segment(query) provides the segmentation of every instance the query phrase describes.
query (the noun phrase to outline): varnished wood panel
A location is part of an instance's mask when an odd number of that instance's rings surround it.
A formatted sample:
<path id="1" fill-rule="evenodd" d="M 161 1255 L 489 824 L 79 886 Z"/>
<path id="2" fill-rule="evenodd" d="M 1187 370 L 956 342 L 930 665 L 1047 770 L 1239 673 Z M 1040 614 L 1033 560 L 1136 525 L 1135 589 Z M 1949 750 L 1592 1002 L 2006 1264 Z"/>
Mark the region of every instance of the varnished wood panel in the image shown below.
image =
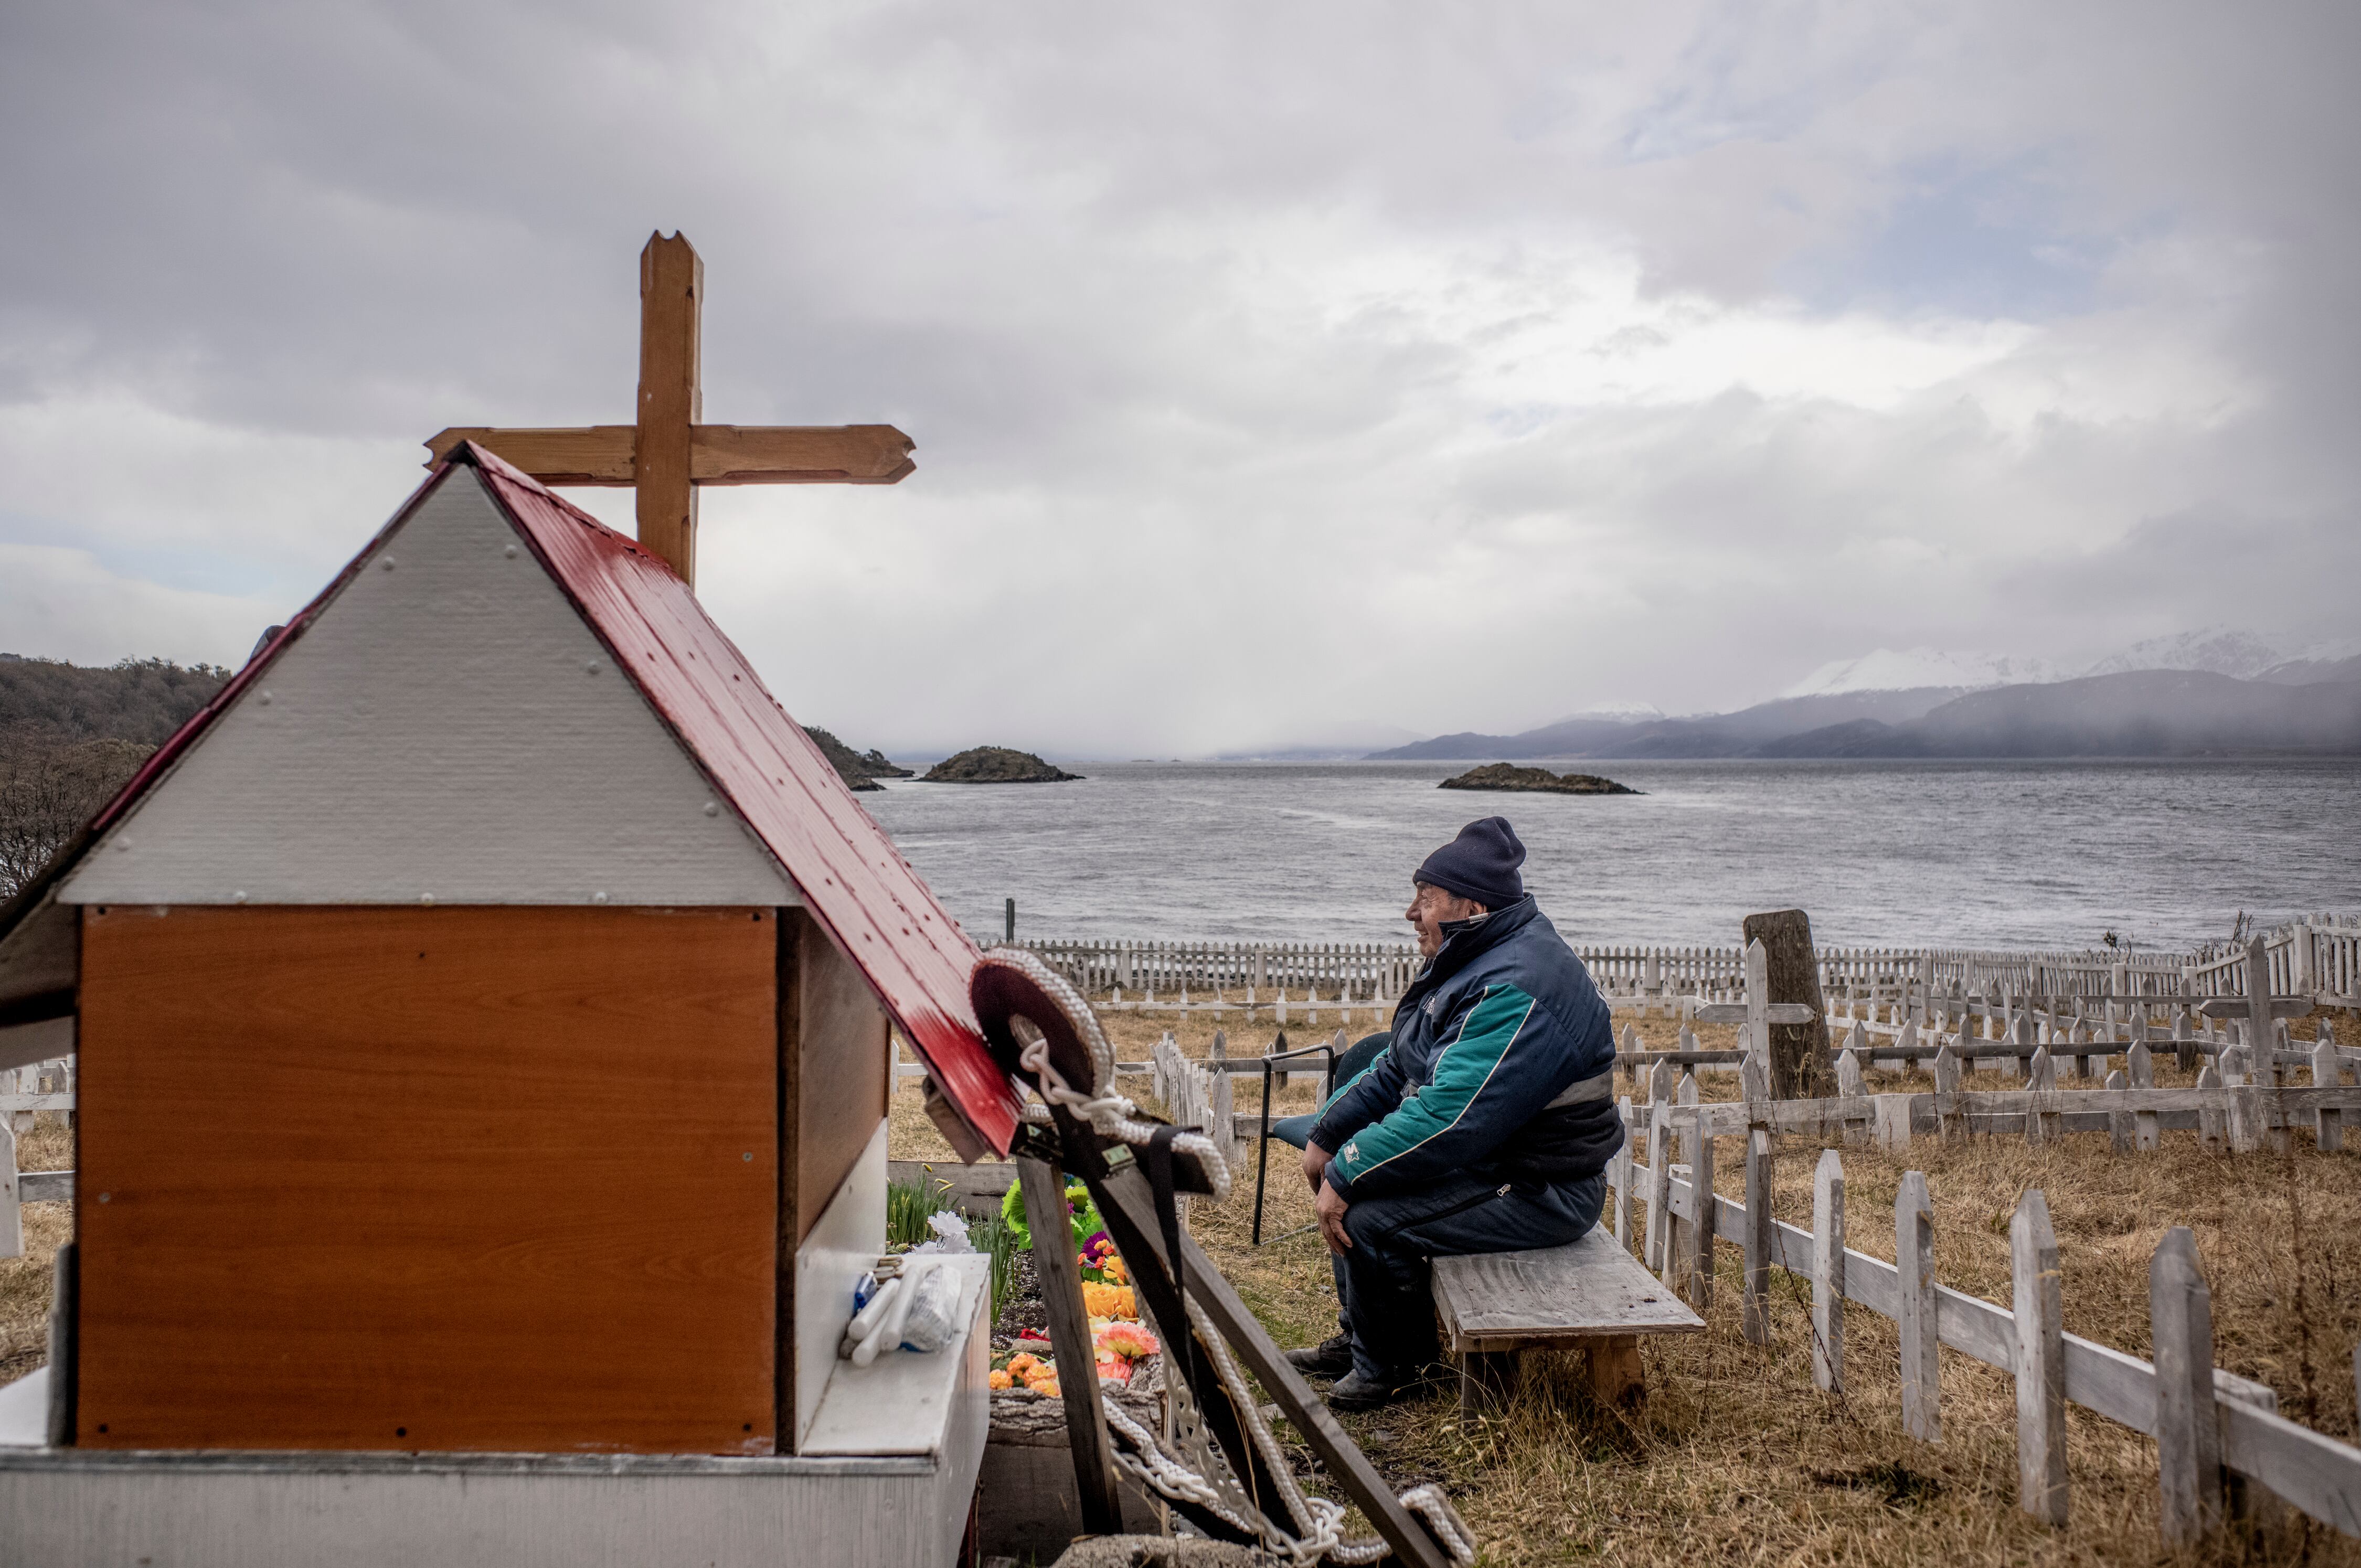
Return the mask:
<path id="1" fill-rule="evenodd" d="M 774 910 L 92 907 L 84 916 L 78 1223 L 82 1243 L 80 1442 L 90 1446 L 767 1453 L 773 1431 L 777 1165 Z"/>

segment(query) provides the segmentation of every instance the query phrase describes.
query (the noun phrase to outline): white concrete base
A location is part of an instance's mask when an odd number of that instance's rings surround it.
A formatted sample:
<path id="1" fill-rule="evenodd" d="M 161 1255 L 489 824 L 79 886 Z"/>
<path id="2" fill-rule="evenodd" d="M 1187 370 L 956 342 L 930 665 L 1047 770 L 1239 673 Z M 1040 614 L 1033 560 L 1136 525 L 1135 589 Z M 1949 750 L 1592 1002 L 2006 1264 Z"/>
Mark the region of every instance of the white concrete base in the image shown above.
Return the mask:
<path id="1" fill-rule="evenodd" d="M 641 1568 L 658 1563 L 764 1568 L 793 1564 L 887 1568 L 953 1563 L 962 1536 L 981 1461 L 985 1424 L 982 1414 L 958 1429 L 955 1446 L 933 1456 L 862 1458 L 676 1458 L 641 1456 L 450 1456 L 106 1453 L 77 1450 L 0 1451 L 0 1563 L 84 1568 L 146 1563 L 179 1568 Z"/>

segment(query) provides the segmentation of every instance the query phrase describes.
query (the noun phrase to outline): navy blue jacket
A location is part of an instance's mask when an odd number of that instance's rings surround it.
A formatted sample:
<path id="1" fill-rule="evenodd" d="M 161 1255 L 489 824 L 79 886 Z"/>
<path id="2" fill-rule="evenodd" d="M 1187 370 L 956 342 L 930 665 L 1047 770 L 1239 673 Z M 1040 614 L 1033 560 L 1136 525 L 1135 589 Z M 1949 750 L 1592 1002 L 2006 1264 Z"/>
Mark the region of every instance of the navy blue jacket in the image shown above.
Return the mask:
<path id="1" fill-rule="evenodd" d="M 1347 1200 L 1418 1190 L 1448 1174 L 1552 1183 L 1582 1179 L 1600 1171 L 1622 1143 L 1623 1130 L 1606 1082 L 1591 1086 L 1587 1096 L 1553 1105 L 1575 1085 L 1612 1072 L 1615 1052 L 1609 1011 L 1581 962 L 1529 896 L 1485 916 L 1444 924 L 1445 941 L 1403 995 L 1395 1012 L 1391 1045 L 1325 1106 L 1311 1138 L 1334 1155 L 1326 1179 Z"/>

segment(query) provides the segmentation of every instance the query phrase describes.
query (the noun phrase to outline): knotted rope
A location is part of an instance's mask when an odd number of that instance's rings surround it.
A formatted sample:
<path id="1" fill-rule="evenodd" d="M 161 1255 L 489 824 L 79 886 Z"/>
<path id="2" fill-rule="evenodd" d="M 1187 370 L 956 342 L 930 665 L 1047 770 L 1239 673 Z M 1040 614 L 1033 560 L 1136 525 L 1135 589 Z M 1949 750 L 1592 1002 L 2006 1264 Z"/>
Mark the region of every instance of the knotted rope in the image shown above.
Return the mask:
<path id="1" fill-rule="evenodd" d="M 1128 1473 L 1168 1499 L 1198 1505 L 1258 1541 L 1265 1552 L 1299 1568 L 1327 1563 L 1355 1566 L 1388 1557 L 1391 1548 L 1381 1539 L 1344 1540 L 1341 1530 L 1345 1510 L 1340 1503 L 1301 1491 L 1224 1337 L 1199 1304 L 1182 1293 L 1182 1303 L 1197 1339 L 1206 1347 L 1215 1374 L 1280 1494 L 1292 1531 L 1257 1507 L 1245 1518 L 1207 1477 L 1167 1453 L 1157 1437 L 1112 1401 L 1103 1402 L 1107 1422 L 1131 1446 L 1116 1448 L 1115 1459 Z M 1051 1124 L 1050 1104 L 1061 1106 L 1099 1134 L 1143 1148 L 1164 1128 L 1138 1120 L 1136 1102 L 1110 1088 L 1114 1054 L 1088 1003 L 1066 980 L 1031 952 L 1001 948 L 987 960 L 1018 969 L 1053 1002 L 1080 1033 L 1096 1080 L 1085 1091 L 1070 1085 L 1050 1058 L 1049 1041 L 1038 1025 L 1019 1014 L 1009 1018 L 1023 1069 L 1034 1077 L 1042 1099 L 1025 1107 L 1025 1120 L 1033 1124 Z M 1472 1564 L 1477 1553 L 1472 1535 L 1440 1488 L 1430 1484 L 1409 1488 L 1397 1500 L 1422 1519 L 1456 1564 Z M 1221 1146 L 1201 1130 L 1184 1129 L 1171 1135 L 1171 1145 L 1195 1157 L 1220 1202 L 1230 1191 L 1231 1177 Z"/>

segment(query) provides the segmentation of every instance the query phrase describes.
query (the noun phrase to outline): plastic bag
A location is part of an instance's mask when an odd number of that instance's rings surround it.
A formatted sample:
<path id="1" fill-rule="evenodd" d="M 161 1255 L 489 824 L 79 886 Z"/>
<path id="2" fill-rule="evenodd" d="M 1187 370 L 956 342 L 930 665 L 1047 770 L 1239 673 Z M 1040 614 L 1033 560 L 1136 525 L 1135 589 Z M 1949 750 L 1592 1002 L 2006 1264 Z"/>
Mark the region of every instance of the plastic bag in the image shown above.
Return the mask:
<path id="1" fill-rule="evenodd" d="M 957 1335 L 960 1326 L 956 1319 L 961 1279 L 958 1271 L 939 1264 L 928 1266 L 914 1285 L 907 1287 L 910 1299 L 900 1327 L 902 1347 L 918 1353 L 939 1352 Z"/>

